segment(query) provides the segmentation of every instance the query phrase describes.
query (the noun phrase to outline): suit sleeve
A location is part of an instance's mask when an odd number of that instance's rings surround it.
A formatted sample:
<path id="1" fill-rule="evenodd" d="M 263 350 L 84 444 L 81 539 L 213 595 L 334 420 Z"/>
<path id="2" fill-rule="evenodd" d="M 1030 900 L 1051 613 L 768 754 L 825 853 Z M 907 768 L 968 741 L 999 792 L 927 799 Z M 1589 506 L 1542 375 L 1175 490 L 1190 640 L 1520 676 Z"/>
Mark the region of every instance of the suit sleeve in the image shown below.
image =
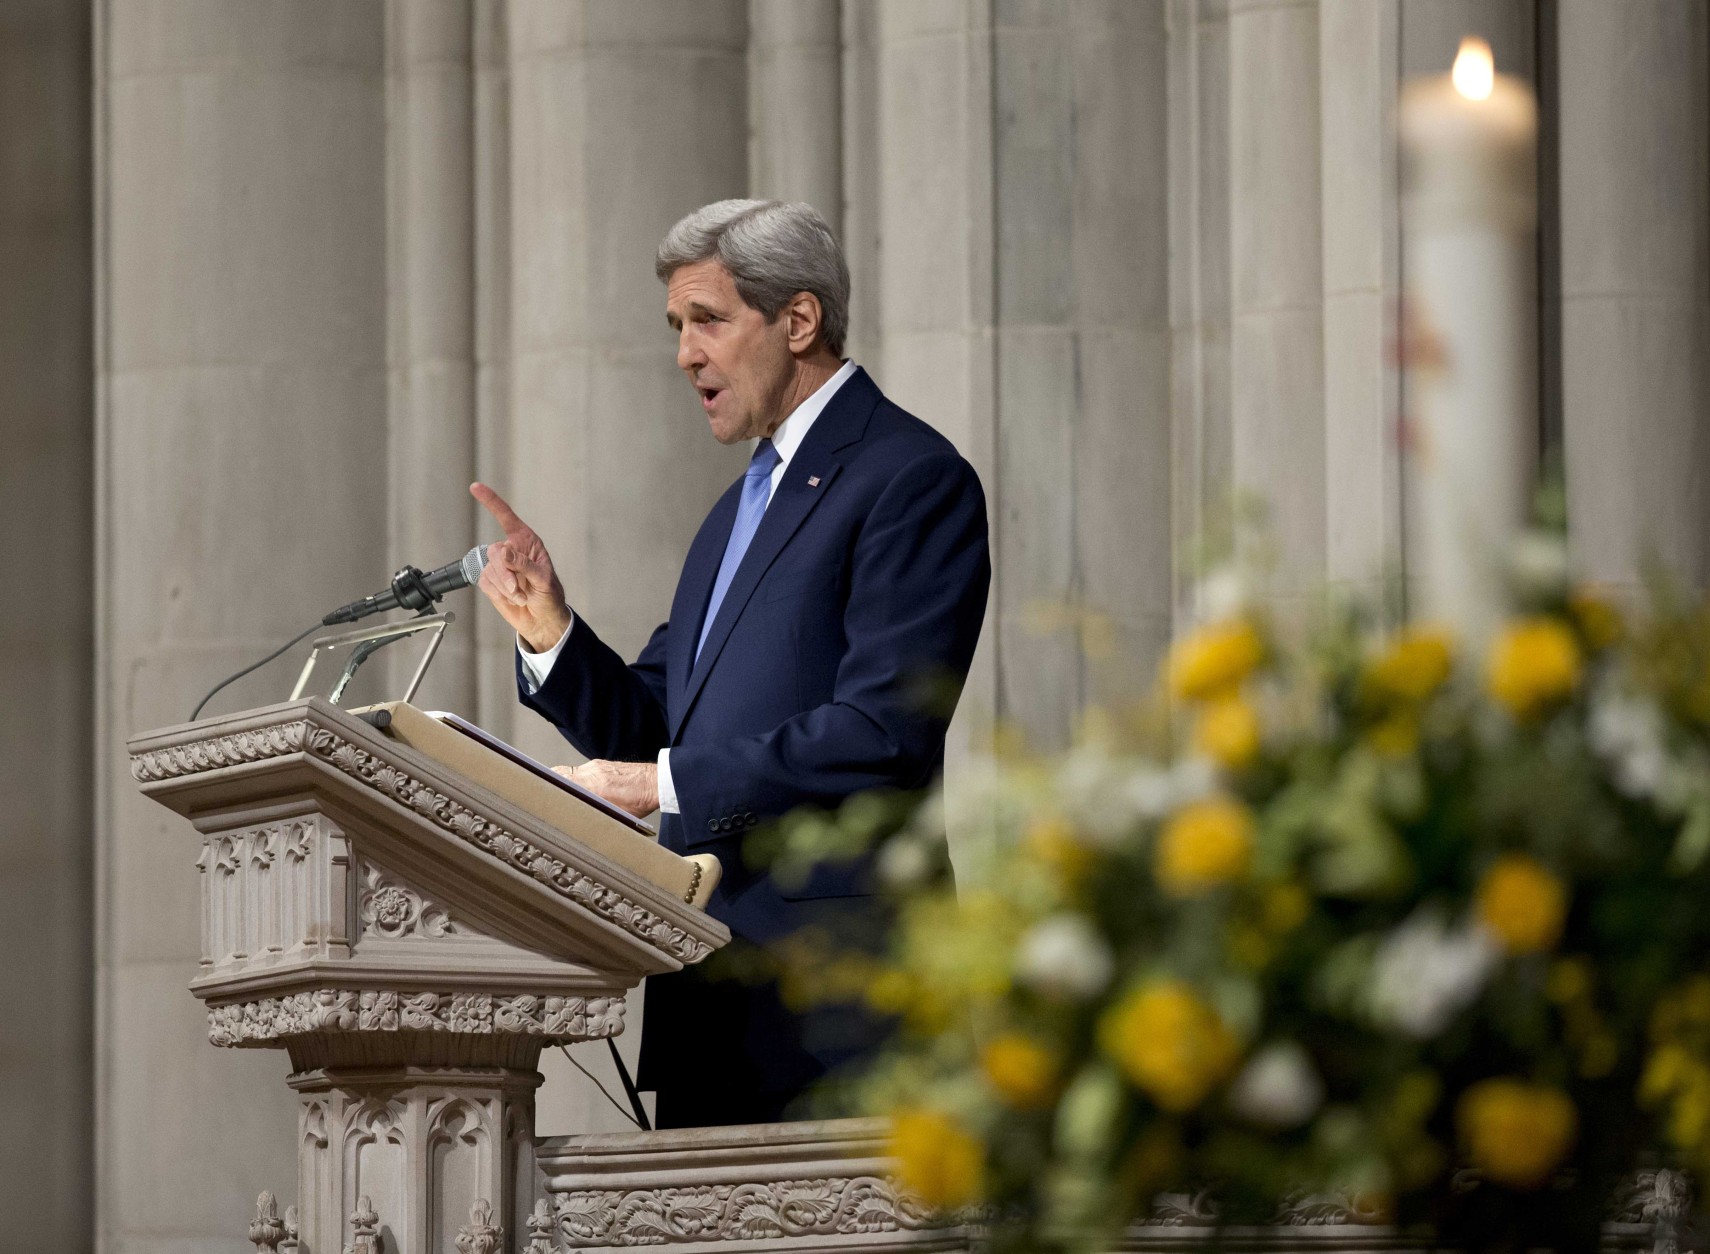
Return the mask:
<path id="1" fill-rule="evenodd" d="M 765 734 L 671 748 L 671 763 L 688 845 L 708 844 L 734 828 L 808 804 L 834 805 L 866 788 L 923 788 L 941 766 L 949 717 L 971 664 L 985 612 L 990 576 L 985 500 L 977 476 L 962 457 L 946 452 L 914 460 L 879 495 L 854 546 L 844 624 L 846 646 L 830 702 L 807 710 Z"/>
<path id="2" fill-rule="evenodd" d="M 518 689 L 521 702 L 546 717 L 577 750 L 590 758 L 636 762 L 652 761 L 669 742 L 665 697 L 665 662 L 669 623 L 657 627 L 636 662 L 629 665 L 594 633 L 581 614 L 576 615 L 568 638 L 544 684 L 530 694 L 518 658 Z"/>

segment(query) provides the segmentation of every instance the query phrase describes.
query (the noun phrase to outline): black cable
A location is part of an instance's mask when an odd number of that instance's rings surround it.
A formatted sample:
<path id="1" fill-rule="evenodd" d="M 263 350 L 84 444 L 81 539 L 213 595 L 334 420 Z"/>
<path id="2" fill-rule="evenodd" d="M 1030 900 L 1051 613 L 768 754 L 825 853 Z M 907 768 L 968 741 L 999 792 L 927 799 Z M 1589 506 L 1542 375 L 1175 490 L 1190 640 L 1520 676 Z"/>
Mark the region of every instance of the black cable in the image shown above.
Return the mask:
<path id="1" fill-rule="evenodd" d="M 651 1125 L 634 1082 L 620 1055 L 613 1037 L 606 1038 L 612 1061 L 617 1070 L 627 1097 L 631 1104 L 638 1128 L 643 1131 L 653 1131 Z"/>
<path id="2" fill-rule="evenodd" d="M 281 646 L 268 656 L 222 680 L 204 696 L 191 713 L 189 721 L 195 721 L 209 700 L 226 686 L 274 660 L 312 633 L 322 628 L 325 624 L 318 622 Z"/>
<path id="3" fill-rule="evenodd" d="M 590 1080 L 606 1099 L 625 1118 L 636 1125 L 641 1130 L 652 1130 L 640 1122 L 615 1099 L 598 1079 L 573 1056 L 567 1046 L 561 1045 L 559 1047 L 574 1067 Z M 645 1112 L 638 1109 L 645 1121 Z M 622 1073 L 627 1080 L 627 1071 Z"/>

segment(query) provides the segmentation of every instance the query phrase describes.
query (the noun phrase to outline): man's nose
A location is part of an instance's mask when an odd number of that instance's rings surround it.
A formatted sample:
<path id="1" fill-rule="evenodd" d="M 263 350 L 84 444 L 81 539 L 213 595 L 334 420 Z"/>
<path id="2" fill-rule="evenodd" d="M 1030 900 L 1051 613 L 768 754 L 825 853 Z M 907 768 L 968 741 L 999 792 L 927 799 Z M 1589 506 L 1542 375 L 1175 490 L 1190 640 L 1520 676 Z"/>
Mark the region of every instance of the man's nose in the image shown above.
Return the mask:
<path id="1" fill-rule="evenodd" d="M 706 364 L 706 357 L 691 327 L 686 326 L 679 335 L 679 348 L 677 356 L 677 363 L 680 368 L 686 371 L 695 369 Z"/>

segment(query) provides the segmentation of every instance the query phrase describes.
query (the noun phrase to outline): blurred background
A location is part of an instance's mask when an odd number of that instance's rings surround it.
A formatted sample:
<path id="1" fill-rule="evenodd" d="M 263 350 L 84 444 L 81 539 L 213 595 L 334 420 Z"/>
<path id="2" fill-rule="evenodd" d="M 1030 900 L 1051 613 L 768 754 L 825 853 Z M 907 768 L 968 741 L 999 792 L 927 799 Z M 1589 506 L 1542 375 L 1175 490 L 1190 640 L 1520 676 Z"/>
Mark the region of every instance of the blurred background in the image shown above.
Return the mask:
<path id="1" fill-rule="evenodd" d="M 277 1053 L 213 1050 L 188 983 L 199 951 L 195 834 L 133 789 L 123 743 L 135 731 L 183 720 L 206 687 L 409 563 L 433 567 L 495 537 L 465 493 L 475 477 L 498 486 L 547 539 L 577 610 L 626 653 L 663 617 L 689 536 L 746 455 L 714 444 L 674 363 L 652 251 L 671 222 L 706 201 L 749 194 L 810 201 L 842 235 L 855 279 L 851 353 L 896 400 L 952 437 L 980 471 L 991 502 L 995 573 L 990 615 L 957 735 L 965 744 L 1003 718 L 1046 747 L 1063 742 L 1082 707 L 1140 691 L 1187 610 L 1187 541 L 1222 525 L 1232 491 L 1268 500 L 1282 598 L 1329 580 L 1368 583 L 1406 559 L 1393 314 L 1406 271 L 1395 126 L 1400 83 L 1446 70 L 1463 34 L 1484 34 L 1502 71 L 1535 84 L 1541 108 L 1536 304 L 1542 451 L 1564 468 L 1574 558 L 1595 580 L 1630 585 L 1646 545 L 1699 587 L 1710 563 L 1705 336 L 1710 288 L 1710 30 L 1701 0 L 9 0 L 0 6 L 0 512 L 16 575 L 0 607 L 0 941 L 0 1250 L 229 1251 L 259 1189 L 291 1190 L 294 1105 Z M 519 714 L 504 625 L 467 596 L 419 704 L 456 710 L 555 762 L 569 752 Z M 621 1125 L 590 1086 L 559 1066 L 542 1098 L 542 1133 Z M 287 692 L 300 654 L 221 694 L 215 712 L 278 700 Z"/>

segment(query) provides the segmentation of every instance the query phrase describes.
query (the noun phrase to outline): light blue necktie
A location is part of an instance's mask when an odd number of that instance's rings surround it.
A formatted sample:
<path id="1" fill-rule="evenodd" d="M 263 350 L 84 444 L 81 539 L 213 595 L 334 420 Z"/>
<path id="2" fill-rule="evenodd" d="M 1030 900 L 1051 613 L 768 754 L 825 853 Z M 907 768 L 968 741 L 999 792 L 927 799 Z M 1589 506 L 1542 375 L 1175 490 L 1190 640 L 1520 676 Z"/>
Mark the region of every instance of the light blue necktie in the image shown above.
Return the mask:
<path id="1" fill-rule="evenodd" d="M 762 439 L 756 448 L 746 472 L 737 514 L 709 600 L 695 654 L 697 659 L 728 589 L 757 529 L 769 501 L 771 475 L 781 459 L 770 439 Z"/>

